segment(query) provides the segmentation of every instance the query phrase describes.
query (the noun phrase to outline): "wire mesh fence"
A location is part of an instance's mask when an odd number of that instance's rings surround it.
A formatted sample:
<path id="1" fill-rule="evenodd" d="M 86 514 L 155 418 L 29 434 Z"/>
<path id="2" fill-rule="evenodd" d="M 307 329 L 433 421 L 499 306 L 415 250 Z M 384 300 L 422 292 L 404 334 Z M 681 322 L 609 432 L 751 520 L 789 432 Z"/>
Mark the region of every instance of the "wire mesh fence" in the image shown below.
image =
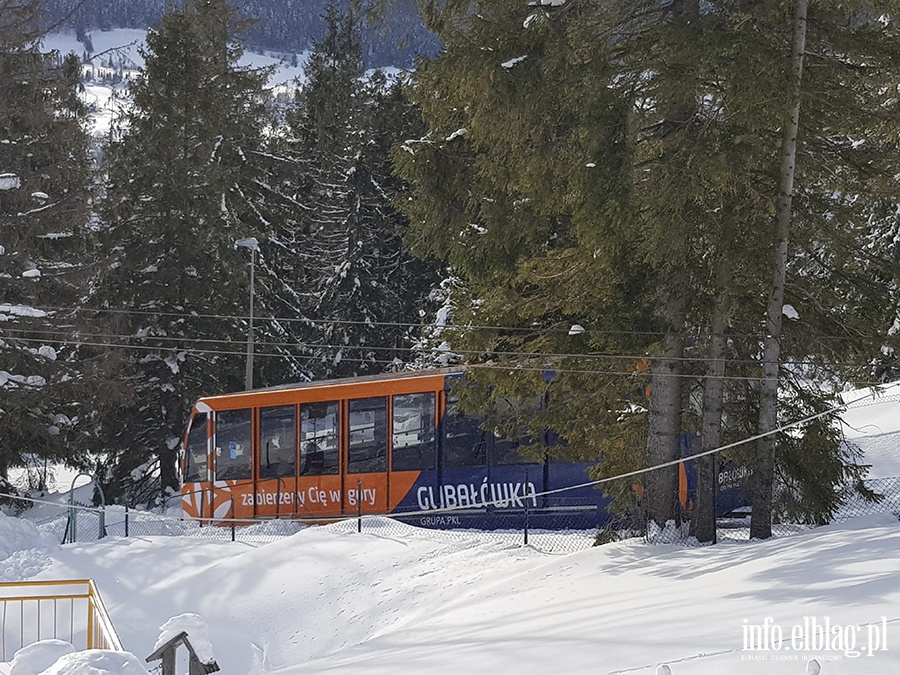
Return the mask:
<path id="1" fill-rule="evenodd" d="M 833 517 L 831 522 L 841 522 L 851 518 L 888 512 L 895 514 L 900 514 L 900 477 L 886 478 L 865 480 L 865 486 L 877 495 L 875 500 L 866 500 L 858 493 L 854 492 L 848 500 L 844 502 Z"/>
<path id="2" fill-rule="evenodd" d="M 699 544 L 690 533 L 690 512 L 680 523 L 672 522 L 661 528 L 633 513 L 612 521 L 600 507 L 576 509 L 563 506 L 548 510 L 521 508 L 454 508 L 389 514 L 354 514 L 332 519 L 275 518 L 255 520 L 222 518 L 213 522 L 184 518 L 174 508 L 163 514 L 111 505 L 102 510 L 91 506 L 59 504 L 56 512 L 35 523 L 40 530 L 63 542 L 68 540 L 91 541 L 108 536 L 120 537 L 177 536 L 209 540 L 232 541 L 261 545 L 290 536 L 308 527 L 327 527 L 337 532 L 365 534 L 398 538 L 429 537 L 466 544 L 478 542 L 509 546 L 526 546 L 546 554 L 567 554 L 607 542 L 638 536 L 647 542 L 691 546 Z M 890 513 L 900 516 L 900 477 L 868 480 L 865 484 L 869 497 L 850 489 L 842 504 L 827 521 L 806 522 L 777 517 L 772 528 L 773 536 L 784 537 L 822 525 L 873 514 Z M 717 541 L 749 541 L 750 514 L 737 508 L 729 517 L 717 519 Z"/>
<path id="3" fill-rule="evenodd" d="M 246 543 L 261 544 L 269 543 L 294 534 L 310 524 L 301 521 L 282 519 L 255 522 L 237 521 L 223 521 L 213 524 L 185 518 L 176 515 L 129 509 L 117 506 L 108 506 L 103 509 L 91 506 L 76 505 L 74 509 L 68 505 L 60 505 L 58 513 L 34 522 L 37 529 L 61 542 L 72 541 L 73 519 L 76 523 L 74 540 L 79 542 L 94 541 L 107 537 L 131 537 L 174 536 L 226 541 L 241 541 Z"/>
<path id="4" fill-rule="evenodd" d="M 900 519 L 900 477 L 870 479 L 864 481 L 865 494 L 851 486 L 845 486 L 843 501 L 829 517 L 817 519 L 813 518 L 799 519 L 776 513 L 773 519 L 772 532 L 775 537 L 783 537 L 810 530 L 823 525 L 840 523 L 855 518 L 886 513 L 894 514 Z M 749 540 L 751 514 L 748 508 L 745 512 L 737 511 L 731 518 L 722 518 L 717 521 L 717 540 L 745 541 Z M 688 538 L 685 543 L 694 543 Z"/>
<path id="5" fill-rule="evenodd" d="M 445 541 L 494 543 L 511 546 L 527 545 L 546 553 L 567 553 L 593 546 L 597 528 L 571 528 L 554 530 L 522 528 L 523 514 L 499 514 L 493 517 L 492 529 L 456 526 L 461 515 L 451 513 L 392 517 L 371 514 L 330 519 L 269 519 L 254 521 L 224 518 L 214 521 L 203 521 L 112 506 L 102 511 L 98 508 L 78 506 L 73 513 L 69 507 L 60 506 L 59 513 L 34 522 L 38 529 L 61 542 L 68 541 L 67 532 L 71 532 L 73 516 L 77 521 L 77 542 L 96 541 L 104 537 L 129 537 L 176 536 L 209 540 L 234 541 L 259 545 L 276 541 L 310 527 L 326 527 L 337 532 L 381 535 L 398 538 L 430 536 Z M 444 527 L 438 527 L 442 518 Z"/>

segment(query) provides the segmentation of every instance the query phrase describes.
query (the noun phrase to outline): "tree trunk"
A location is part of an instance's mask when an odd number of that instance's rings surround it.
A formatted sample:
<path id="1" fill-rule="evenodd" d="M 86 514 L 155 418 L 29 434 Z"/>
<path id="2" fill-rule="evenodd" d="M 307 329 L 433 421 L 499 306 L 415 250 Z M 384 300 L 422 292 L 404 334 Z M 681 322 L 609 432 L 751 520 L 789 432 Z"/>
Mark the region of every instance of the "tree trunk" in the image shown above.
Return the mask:
<path id="1" fill-rule="evenodd" d="M 178 478 L 177 467 L 178 455 L 177 451 L 164 448 L 159 452 L 160 472 L 160 488 L 164 502 L 169 493 L 176 494 L 178 490 Z"/>
<path id="2" fill-rule="evenodd" d="M 681 437 L 682 370 L 684 354 L 684 330 L 688 283 L 682 273 L 680 278 L 666 278 L 656 313 L 663 319 L 667 332 L 663 340 L 663 354 L 652 361 L 650 381 L 649 424 L 647 444 L 647 459 L 649 467 L 680 459 Z M 644 503 L 648 518 L 661 527 L 669 520 L 680 519 L 678 504 L 678 469 L 674 466 L 647 473 Z M 680 89 L 668 100 L 663 103 L 665 118 L 663 144 L 676 146 L 684 140 L 696 111 L 697 104 L 693 87 L 687 86 Z M 699 16 L 699 0 L 674 0 L 669 7 L 671 23 L 681 30 L 687 30 Z"/>
<path id="3" fill-rule="evenodd" d="M 649 427 L 647 443 L 647 463 L 651 466 L 677 460 L 680 455 L 681 422 L 680 417 L 682 393 L 681 371 L 684 352 L 684 337 L 680 330 L 672 328 L 663 340 L 663 353 L 661 357 L 653 359 L 651 369 L 649 407 Z M 677 467 L 673 466 L 647 473 L 644 504 L 649 518 L 662 528 L 668 520 L 675 520 L 678 489 L 677 476 Z M 668 325 L 672 327 L 679 327 L 683 325 L 684 295 L 670 292 L 663 305 Z"/>
<path id="4" fill-rule="evenodd" d="M 721 446 L 725 384 L 727 339 L 726 332 L 732 305 L 731 287 L 733 276 L 732 255 L 734 231 L 733 222 L 738 216 L 733 212 L 728 212 L 722 228 L 719 246 L 720 252 L 716 270 L 715 291 L 717 295 L 710 324 L 710 335 L 706 358 L 706 377 L 704 382 L 700 437 L 700 453 L 711 450 Z M 699 457 L 695 462 L 697 479 L 691 525 L 691 533 L 702 543 L 716 543 L 716 504 L 719 455 Z"/>
<path id="5" fill-rule="evenodd" d="M 769 538 L 772 533 L 772 521 L 775 437 L 774 431 L 777 427 L 777 397 L 778 393 L 782 319 L 784 300 L 788 245 L 792 211 L 792 202 L 800 108 L 800 93 L 806 36 L 808 0 L 796 0 L 794 12 L 790 92 L 790 105 L 784 125 L 781 146 L 781 164 L 779 180 L 779 191 L 775 217 L 776 241 L 773 282 L 768 299 L 760 397 L 758 432 L 766 435 L 758 441 L 753 477 L 752 511 L 750 537 L 760 539 Z"/>
<path id="6" fill-rule="evenodd" d="M 701 418 L 701 435 L 700 452 L 711 450 L 721 446 L 722 417 L 725 386 L 724 376 L 726 368 L 725 358 L 727 321 L 731 305 L 731 299 L 726 289 L 730 268 L 724 262 L 720 264 L 719 276 L 719 291 L 711 323 L 711 333 L 707 356 L 707 373 L 705 382 Z M 716 543 L 716 504 L 718 455 L 711 455 L 695 459 L 697 480 L 691 526 L 691 532 L 701 543 Z"/>

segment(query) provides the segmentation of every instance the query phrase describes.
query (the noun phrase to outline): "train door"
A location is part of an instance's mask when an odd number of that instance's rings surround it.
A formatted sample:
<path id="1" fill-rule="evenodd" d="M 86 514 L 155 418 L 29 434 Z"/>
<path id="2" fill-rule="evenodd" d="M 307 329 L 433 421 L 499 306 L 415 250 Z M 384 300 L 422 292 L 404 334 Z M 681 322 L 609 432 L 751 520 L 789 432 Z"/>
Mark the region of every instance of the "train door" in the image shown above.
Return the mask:
<path id="1" fill-rule="evenodd" d="M 542 441 L 526 437 L 515 441 L 495 434 L 489 456 L 489 463 L 491 471 L 492 494 L 495 509 L 509 509 L 521 512 L 526 508 L 533 509 L 543 506 L 543 497 L 537 497 L 545 491 L 545 463 L 537 460 L 544 452 Z"/>
<path id="2" fill-rule="evenodd" d="M 213 467 L 212 512 L 215 519 L 253 518 L 254 496 L 252 450 L 253 428 L 253 411 L 249 408 L 216 411 L 212 433 L 213 443 Z"/>
<path id="3" fill-rule="evenodd" d="M 387 465 L 389 450 L 388 415 L 388 396 L 350 399 L 344 403 L 346 412 L 344 430 L 347 438 L 342 507 L 345 513 L 386 513 L 388 501 L 388 480 Z"/>
<path id="4" fill-rule="evenodd" d="M 525 437 L 518 440 L 512 440 L 484 427 L 485 418 L 466 415 L 460 407 L 458 399 L 451 390 L 447 395 L 447 404 L 444 419 L 444 448 L 441 486 L 431 508 L 486 508 L 490 512 L 500 515 L 505 511 L 523 515 L 525 507 L 536 508 L 543 505 L 538 495 L 545 490 L 545 465 L 542 458 L 544 440 Z M 504 526 L 504 520 L 482 521 L 485 526 Z M 535 409 L 540 408 L 540 401 L 535 401 Z M 508 526 L 517 526 L 510 521 Z"/>
<path id="5" fill-rule="evenodd" d="M 525 507 L 536 508 L 540 505 L 537 494 L 544 492 L 545 475 L 544 468 L 545 439 L 542 435 L 535 438 L 528 435 L 528 423 L 543 408 L 543 398 L 539 396 L 527 401 L 517 401 L 513 404 L 503 399 L 496 399 L 495 404 L 502 418 L 515 412 L 521 426 L 513 439 L 496 430 L 492 434 L 488 460 L 495 494 L 494 499 L 495 507 L 502 509 L 507 508 L 522 511 Z"/>
<path id="6" fill-rule="evenodd" d="M 388 512 L 397 512 L 422 510 L 421 498 L 426 494 L 428 486 L 437 486 L 437 432 L 438 397 L 436 391 L 393 395 L 390 402 L 391 434 L 391 446 L 388 482 Z"/>
<path id="7" fill-rule="evenodd" d="M 443 461 L 440 485 L 426 492 L 423 507 L 427 509 L 438 509 L 468 507 L 482 507 L 490 501 L 490 474 L 488 460 L 490 434 L 482 428 L 483 418 L 470 416 L 464 413 L 460 406 L 459 399 L 451 390 L 446 395 L 446 407 L 442 422 L 444 435 L 443 442 Z"/>
<path id="8" fill-rule="evenodd" d="M 182 487 L 181 491 L 183 512 L 191 517 L 199 519 L 209 518 L 211 501 L 210 463 L 211 441 L 207 414 L 197 412 L 191 418 L 185 442 L 182 470 Z"/>
<path id="9" fill-rule="evenodd" d="M 341 402 L 331 401 L 304 403 L 300 404 L 299 471 L 297 484 L 295 512 L 300 516 L 317 517 L 333 517 L 342 514 L 342 496 L 343 484 L 341 472 Z"/>
<path id="10" fill-rule="evenodd" d="M 255 515 L 266 517 L 288 517 L 296 514 L 297 504 L 297 454 L 298 405 L 285 405 L 259 408 L 257 447 L 255 498 Z"/>

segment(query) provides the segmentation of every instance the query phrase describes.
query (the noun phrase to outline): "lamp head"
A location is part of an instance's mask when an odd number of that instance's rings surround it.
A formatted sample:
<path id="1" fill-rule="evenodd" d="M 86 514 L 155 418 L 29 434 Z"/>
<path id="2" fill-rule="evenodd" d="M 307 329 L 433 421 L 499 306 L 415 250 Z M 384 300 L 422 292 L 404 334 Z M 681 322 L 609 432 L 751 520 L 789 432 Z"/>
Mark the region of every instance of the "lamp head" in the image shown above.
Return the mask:
<path id="1" fill-rule="evenodd" d="M 235 249 L 240 248 L 246 248 L 252 251 L 258 250 L 259 246 L 259 241 L 254 237 L 247 237 L 236 240 L 235 239 L 234 246 Z"/>

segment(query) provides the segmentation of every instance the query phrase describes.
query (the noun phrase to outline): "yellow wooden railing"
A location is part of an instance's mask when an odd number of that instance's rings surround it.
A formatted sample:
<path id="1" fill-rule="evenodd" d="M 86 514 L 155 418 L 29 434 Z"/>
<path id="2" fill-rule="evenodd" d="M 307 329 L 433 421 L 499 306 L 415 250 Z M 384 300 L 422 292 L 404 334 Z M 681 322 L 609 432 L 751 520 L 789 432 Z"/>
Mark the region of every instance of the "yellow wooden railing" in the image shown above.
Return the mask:
<path id="1" fill-rule="evenodd" d="M 18 650 L 25 646 L 44 639 L 59 639 L 72 643 L 76 649 L 105 649 L 122 651 L 122 646 L 96 587 L 92 580 L 68 580 L 64 581 L 38 581 L 0 582 L 0 662 L 9 662 Z"/>

